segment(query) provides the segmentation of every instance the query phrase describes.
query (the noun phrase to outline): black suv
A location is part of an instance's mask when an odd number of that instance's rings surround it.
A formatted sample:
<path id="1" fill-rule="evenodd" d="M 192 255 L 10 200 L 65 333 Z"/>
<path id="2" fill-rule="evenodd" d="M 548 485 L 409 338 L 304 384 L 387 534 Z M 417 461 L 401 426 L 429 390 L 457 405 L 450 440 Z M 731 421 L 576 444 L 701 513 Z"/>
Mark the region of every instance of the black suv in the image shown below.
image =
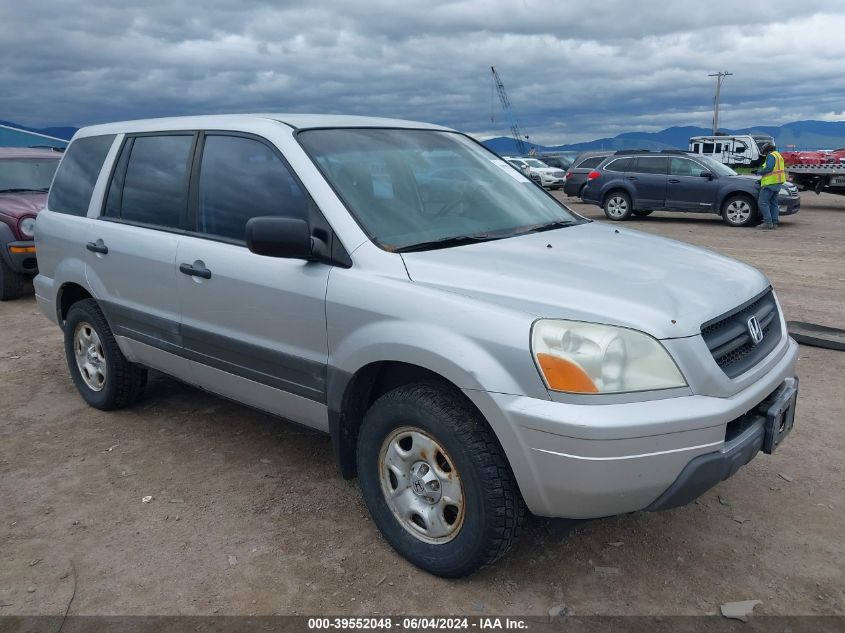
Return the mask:
<path id="1" fill-rule="evenodd" d="M 566 170 L 565 183 L 563 189 L 566 196 L 580 197 L 586 184 L 588 174 L 598 166 L 612 152 L 606 151 L 587 151 L 578 155 L 571 166 Z"/>
<path id="2" fill-rule="evenodd" d="M 609 219 L 617 221 L 626 220 L 633 215 L 644 216 L 654 211 L 687 211 L 719 214 L 730 226 L 749 226 L 759 222 L 757 204 L 759 189 L 759 177 L 750 175 L 739 175 L 732 169 L 710 158 L 675 150 L 656 152 L 630 150 L 617 152 L 607 157 L 587 175 L 587 183 L 581 195 L 583 201 L 601 206 Z M 800 206 L 797 188 L 789 182 L 782 186 L 779 197 L 780 215 L 797 214 Z"/>

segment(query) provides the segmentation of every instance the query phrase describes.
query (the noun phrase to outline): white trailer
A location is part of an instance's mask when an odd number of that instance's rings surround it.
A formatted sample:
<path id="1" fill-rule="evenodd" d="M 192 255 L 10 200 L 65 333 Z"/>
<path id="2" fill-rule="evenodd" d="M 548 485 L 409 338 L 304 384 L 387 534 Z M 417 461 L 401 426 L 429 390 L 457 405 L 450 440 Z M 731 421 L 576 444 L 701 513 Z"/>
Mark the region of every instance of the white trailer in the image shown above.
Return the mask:
<path id="1" fill-rule="evenodd" d="M 751 135 L 710 135 L 691 137 L 689 141 L 689 152 L 704 155 L 730 166 L 747 166 L 756 167 L 762 163 L 763 159 L 756 141 Z"/>

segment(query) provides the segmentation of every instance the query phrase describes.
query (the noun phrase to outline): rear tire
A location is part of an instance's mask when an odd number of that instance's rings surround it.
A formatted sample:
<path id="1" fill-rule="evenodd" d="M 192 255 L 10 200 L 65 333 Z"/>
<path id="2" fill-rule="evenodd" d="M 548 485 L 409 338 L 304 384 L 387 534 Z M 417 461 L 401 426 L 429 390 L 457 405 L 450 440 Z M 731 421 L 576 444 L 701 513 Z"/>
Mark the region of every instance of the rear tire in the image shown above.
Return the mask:
<path id="1" fill-rule="evenodd" d="M 503 556 L 517 536 L 526 514 L 526 509 L 503 451 L 494 435 L 480 415 L 460 393 L 444 385 L 432 383 L 420 383 L 402 386 L 380 397 L 365 414 L 357 444 L 357 465 L 362 494 L 374 522 L 390 545 L 413 564 L 437 576 L 452 578 L 466 576 Z"/>
<path id="2" fill-rule="evenodd" d="M 95 408 L 108 411 L 126 407 L 138 400 L 143 393 L 147 380 L 147 370 L 128 361 L 119 348 L 104 316 L 95 300 L 86 299 L 73 304 L 69 310 L 64 327 L 66 360 L 73 381 L 86 403 Z"/>
<path id="3" fill-rule="evenodd" d="M 723 203 L 722 208 L 722 217 L 724 222 L 730 226 L 735 227 L 745 227 L 754 225 L 758 223 L 758 206 L 756 201 L 747 195 L 738 194 L 729 196 Z"/>
<path id="4" fill-rule="evenodd" d="M 22 296 L 26 280 L 24 276 L 14 271 L 0 257 L 0 301 L 6 301 L 16 299 Z"/>
<path id="5" fill-rule="evenodd" d="M 629 219 L 633 214 L 632 203 L 629 195 L 622 191 L 613 191 L 606 196 L 603 205 L 603 209 L 609 220 L 616 221 L 621 221 Z"/>

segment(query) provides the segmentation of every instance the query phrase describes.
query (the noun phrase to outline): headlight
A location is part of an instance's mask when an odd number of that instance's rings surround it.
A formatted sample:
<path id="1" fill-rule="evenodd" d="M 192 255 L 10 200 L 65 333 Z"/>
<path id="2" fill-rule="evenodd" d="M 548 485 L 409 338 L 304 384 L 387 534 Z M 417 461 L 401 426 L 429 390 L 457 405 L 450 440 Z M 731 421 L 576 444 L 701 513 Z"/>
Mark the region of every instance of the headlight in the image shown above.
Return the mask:
<path id="1" fill-rule="evenodd" d="M 36 219 L 33 217 L 26 217 L 20 221 L 19 225 L 19 229 L 22 234 L 31 239 L 34 235 L 35 225 Z"/>
<path id="2" fill-rule="evenodd" d="M 657 340 L 647 334 L 626 328 L 564 320 L 538 320 L 532 328 L 532 354 L 548 388 L 555 391 L 575 393 L 619 393 L 682 387 L 687 383 L 669 354 Z"/>

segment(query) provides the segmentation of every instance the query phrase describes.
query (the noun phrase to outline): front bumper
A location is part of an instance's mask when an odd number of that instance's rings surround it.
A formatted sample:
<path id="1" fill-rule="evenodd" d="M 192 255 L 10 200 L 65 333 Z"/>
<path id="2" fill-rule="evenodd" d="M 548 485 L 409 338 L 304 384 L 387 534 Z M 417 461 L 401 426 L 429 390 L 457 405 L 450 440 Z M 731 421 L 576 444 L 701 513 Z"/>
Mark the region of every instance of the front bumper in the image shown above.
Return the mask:
<path id="1" fill-rule="evenodd" d="M 37 264 L 34 241 L 14 241 L 8 243 L 4 246 L 2 254 L 5 262 L 12 270 L 18 273 L 29 276 L 34 276 L 37 272 Z"/>
<path id="2" fill-rule="evenodd" d="M 721 463 L 731 465 L 726 472 L 732 473 L 760 450 L 748 428 L 737 439 L 728 435 L 729 422 L 744 419 L 794 375 L 798 344 L 789 339 L 785 353 L 765 375 L 741 391 L 729 397 L 690 395 L 635 402 L 596 405 L 572 404 L 511 395 L 465 390 L 499 436 L 529 510 L 540 516 L 579 519 L 595 518 L 648 509 L 674 485 L 686 468 L 700 456 L 710 455 Z M 700 494 L 723 478 L 701 475 L 693 492 Z M 736 453 L 739 439 L 745 452 Z"/>
<path id="3" fill-rule="evenodd" d="M 800 198 L 794 197 L 778 197 L 779 215 L 785 216 L 786 215 L 790 215 L 798 213 L 800 209 Z"/>

